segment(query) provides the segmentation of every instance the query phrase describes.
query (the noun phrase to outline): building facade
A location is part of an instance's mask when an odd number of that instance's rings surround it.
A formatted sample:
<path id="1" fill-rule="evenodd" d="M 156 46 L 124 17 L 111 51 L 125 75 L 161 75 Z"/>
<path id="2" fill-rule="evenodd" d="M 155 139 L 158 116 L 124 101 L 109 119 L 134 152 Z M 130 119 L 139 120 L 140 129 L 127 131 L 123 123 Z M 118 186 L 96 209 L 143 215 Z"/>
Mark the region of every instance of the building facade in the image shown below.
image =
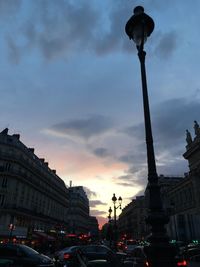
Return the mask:
<path id="1" fill-rule="evenodd" d="M 187 133 L 186 140 L 187 141 L 186 150 L 183 156 L 188 162 L 189 172 L 186 174 L 184 179 L 173 188 L 167 191 L 166 195 L 168 199 L 168 203 L 171 203 L 171 218 L 169 226 L 169 231 L 173 239 L 187 241 L 191 242 L 193 240 L 200 240 L 200 182 L 200 129 L 198 124 L 195 120 L 194 129 L 195 131 L 193 139 L 188 130 L 185 132 Z"/>
<path id="2" fill-rule="evenodd" d="M 71 233 L 76 234 L 87 233 L 87 235 L 90 231 L 90 221 L 91 223 L 89 212 L 89 201 L 87 196 L 82 186 L 71 186 L 70 184 L 69 191 L 69 206 L 70 204 L 69 213 L 69 228 Z"/>
<path id="3" fill-rule="evenodd" d="M 59 226 L 59 228 L 68 228 L 69 191 L 61 178 L 56 175 L 56 171 L 50 169 L 47 162 L 43 159 L 38 158 L 34 153 L 34 149 L 26 147 L 20 140 L 20 136 L 17 134 L 9 135 L 7 128 L 0 133 L 0 236 L 7 236 L 11 234 L 17 237 L 26 237 L 36 231 L 43 231 L 47 232 Z"/>
<path id="4" fill-rule="evenodd" d="M 122 211 L 122 212 L 119 216 L 118 223 L 118 227 L 121 238 L 122 237 L 137 239 L 144 239 L 146 235 L 147 228 L 146 227 L 145 221 L 146 211 L 145 200 L 144 196 L 138 196 L 130 202 Z"/>
<path id="5" fill-rule="evenodd" d="M 88 233 L 98 236 L 98 224 L 97 219 L 89 215 L 89 200 L 82 186 L 73 186 L 67 187 L 62 179 L 57 175 L 55 170 L 50 169 L 47 162 L 43 159 L 37 157 L 34 153 L 34 149 L 26 147 L 20 140 L 20 136 L 17 134 L 9 135 L 7 128 L 0 133 L 0 237 L 7 237 L 14 236 L 18 238 L 25 238 L 30 237 L 35 233 L 39 233 L 43 232 L 50 233 L 77 233 L 75 234 Z"/>

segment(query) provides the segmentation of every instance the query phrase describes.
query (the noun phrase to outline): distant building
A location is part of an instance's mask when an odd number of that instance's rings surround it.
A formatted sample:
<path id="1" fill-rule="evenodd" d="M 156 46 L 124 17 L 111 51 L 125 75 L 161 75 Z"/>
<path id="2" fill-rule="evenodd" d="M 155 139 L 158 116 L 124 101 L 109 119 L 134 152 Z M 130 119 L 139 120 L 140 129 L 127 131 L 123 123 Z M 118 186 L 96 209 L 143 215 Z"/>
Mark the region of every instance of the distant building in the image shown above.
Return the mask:
<path id="1" fill-rule="evenodd" d="M 93 216 L 90 216 L 89 225 L 89 235 L 94 238 L 97 239 L 99 236 L 99 230 L 97 218 Z"/>
<path id="2" fill-rule="evenodd" d="M 69 201 L 70 205 L 69 214 L 69 229 L 71 233 L 78 234 L 83 233 L 87 233 L 89 229 L 88 227 L 89 215 L 89 201 L 85 192 L 82 186 L 70 186 L 69 189 Z"/>
<path id="3" fill-rule="evenodd" d="M 63 230 L 68 228 L 68 226 L 69 191 L 61 178 L 56 175 L 56 171 L 49 168 L 48 163 L 43 159 L 38 158 L 34 153 L 34 149 L 26 147 L 20 140 L 20 136 L 17 134 L 9 135 L 7 128 L 0 133 L 0 236 L 8 236 L 10 233 L 9 224 L 14 225 L 13 235 L 19 237 L 26 237 L 36 231 L 45 231 L 47 232 L 53 229 Z"/>
<path id="4" fill-rule="evenodd" d="M 146 228 L 145 219 L 146 211 L 145 200 L 144 196 L 138 196 L 130 202 L 122 211 L 122 212 L 119 216 L 118 222 L 118 226 L 119 232 L 121 237 L 126 236 L 126 238 L 143 239 L 146 235 Z"/>
<path id="5" fill-rule="evenodd" d="M 98 224 L 98 223 L 95 217 L 91 217 L 90 215 L 89 208 L 89 201 L 87 196 L 84 190 L 83 186 L 74 186 L 70 185 L 69 190 L 69 200 L 70 206 L 68 215 L 69 217 L 69 229 L 71 233 L 77 234 L 86 233 L 86 234 L 90 233 L 97 234 Z"/>

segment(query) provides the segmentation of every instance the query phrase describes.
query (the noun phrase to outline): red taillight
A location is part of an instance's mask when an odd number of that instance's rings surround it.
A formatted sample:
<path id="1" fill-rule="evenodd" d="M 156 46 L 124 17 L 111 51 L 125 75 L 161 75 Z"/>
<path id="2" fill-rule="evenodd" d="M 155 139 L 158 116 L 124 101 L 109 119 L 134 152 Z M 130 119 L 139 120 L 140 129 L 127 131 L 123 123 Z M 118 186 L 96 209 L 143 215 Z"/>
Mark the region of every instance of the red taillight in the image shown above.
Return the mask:
<path id="1" fill-rule="evenodd" d="M 177 263 L 177 266 L 187 266 L 187 262 L 184 260 L 182 261 Z"/>
<path id="2" fill-rule="evenodd" d="M 64 259 L 69 259 L 73 256 L 71 254 L 65 253 L 64 254 Z"/>

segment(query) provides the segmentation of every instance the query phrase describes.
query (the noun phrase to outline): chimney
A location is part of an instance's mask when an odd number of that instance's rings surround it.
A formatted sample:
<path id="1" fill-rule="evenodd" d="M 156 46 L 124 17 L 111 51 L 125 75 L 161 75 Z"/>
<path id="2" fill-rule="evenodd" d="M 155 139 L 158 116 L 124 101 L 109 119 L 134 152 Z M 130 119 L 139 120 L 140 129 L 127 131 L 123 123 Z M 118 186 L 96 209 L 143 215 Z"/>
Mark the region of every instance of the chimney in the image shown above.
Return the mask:
<path id="1" fill-rule="evenodd" d="M 44 163 L 48 168 L 48 162 L 44 162 Z"/>
<path id="2" fill-rule="evenodd" d="M 70 181 L 70 187 L 72 187 L 72 181 Z"/>
<path id="3" fill-rule="evenodd" d="M 44 158 L 40 158 L 40 160 L 43 164 L 45 160 Z"/>
<path id="4" fill-rule="evenodd" d="M 54 169 L 51 171 L 55 174 L 56 174 L 56 170 Z"/>

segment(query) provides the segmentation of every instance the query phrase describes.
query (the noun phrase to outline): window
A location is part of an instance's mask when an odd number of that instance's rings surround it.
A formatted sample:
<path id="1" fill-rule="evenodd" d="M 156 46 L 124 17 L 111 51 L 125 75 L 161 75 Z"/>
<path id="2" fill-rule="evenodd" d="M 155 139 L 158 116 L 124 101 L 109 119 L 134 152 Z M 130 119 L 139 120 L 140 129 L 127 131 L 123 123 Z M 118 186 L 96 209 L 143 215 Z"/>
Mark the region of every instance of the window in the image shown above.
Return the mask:
<path id="1" fill-rule="evenodd" d="M 7 186 L 7 179 L 8 178 L 4 177 L 2 183 L 2 188 L 6 188 Z"/>
<path id="2" fill-rule="evenodd" d="M 84 252 L 89 253 L 95 253 L 96 251 L 96 250 L 95 246 L 86 246 L 88 247 L 83 247 L 82 252 L 83 250 L 83 254 Z"/>
<path id="3" fill-rule="evenodd" d="M 4 204 L 5 196 L 4 195 L 0 195 L 0 206 L 3 206 Z"/>
<path id="4" fill-rule="evenodd" d="M 10 170 L 11 164 L 9 163 L 5 163 L 5 164 L 0 166 L 0 171 L 3 172 L 8 172 Z"/>

